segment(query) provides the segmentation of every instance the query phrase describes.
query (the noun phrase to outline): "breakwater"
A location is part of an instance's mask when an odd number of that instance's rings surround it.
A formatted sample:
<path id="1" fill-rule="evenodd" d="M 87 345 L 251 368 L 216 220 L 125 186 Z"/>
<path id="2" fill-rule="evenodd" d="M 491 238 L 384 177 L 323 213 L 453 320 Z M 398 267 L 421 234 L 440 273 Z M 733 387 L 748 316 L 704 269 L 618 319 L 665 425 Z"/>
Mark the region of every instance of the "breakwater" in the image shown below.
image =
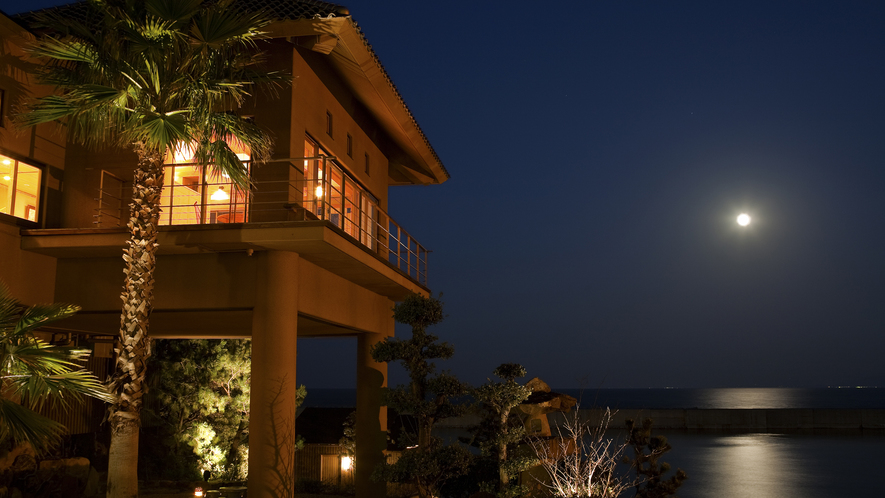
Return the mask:
<path id="1" fill-rule="evenodd" d="M 749 432 L 803 432 L 826 431 L 854 431 L 876 433 L 885 433 L 885 409 L 626 409 L 622 409 L 613 413 L 610 428 L 623 428 L 627 419 L 633 419 L 638 423 L 647 418 L 653 419 L 655 429 L 694 431 Z M 580 409 L 580 420 L 597 426 L 601 422 L 605 414 L 605 409 Z M 552 421 L 561 422 L 563 416 L 570 416 L 566 414 L 551 415 Z"/>
<path id="2" fill-rule="evenodd" d="M 829 432 L 827 431 L 885 434 L 885 409 L 691 409 L 622 409 L 613 412 L 609 426 L 610 430 L 624 428 L 627 419 L 632 419 L 639 423 L 646 418 L 653 419 L 655 429 L 673 431 L 745 432 L 798 433 Z M 465 429 L 479 422 L 479 415 L 471 414 L 439 421 L 438 428 Z M 579 421 L 588 425 L 598 427 L 605 416 L 606 410 L 601 408 L 579 409 Z M 573 417 L 574 413 L 552 413 L 548 415 L 552 425 L 563 426 L 566 417 Z"/>

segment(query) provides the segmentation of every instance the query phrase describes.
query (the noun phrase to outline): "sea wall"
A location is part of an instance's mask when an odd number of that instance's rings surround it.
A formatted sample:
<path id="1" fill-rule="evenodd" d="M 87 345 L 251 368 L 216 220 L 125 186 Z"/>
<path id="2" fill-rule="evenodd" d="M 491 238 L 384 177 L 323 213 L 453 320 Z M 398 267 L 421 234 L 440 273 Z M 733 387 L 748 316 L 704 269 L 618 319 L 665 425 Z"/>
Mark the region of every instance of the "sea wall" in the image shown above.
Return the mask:
<path id="1" fill-rule="evenodd" d="M 647 418 L 652 418 L 655 428 L 667 430 L 741 432 L 749 431 L 770 432 L 820 431 L 832 430 L 837 431 L 885 432 L 885 409 L 681 409 L 623 409 L 613 413 L 609 428 L 623 428 L 627 419 L 632 419 L 638 422 Z M 581 420 L 597 426 L 605 415 L 605 409 L 581 409 L 580 414 Z"/>
<path id="2" fill-rule="evenodd" d="M 638 423 L 647 418 L 653 419 L 655 429 L 687 431 L 733 432 L 772 432 L 776 433 L 846 431 L 885 435 L 885 409 L 678 409 L 623 409 L 613 412 L 609 429 L 623 428 L 627 419 L 633 419 Z M 478 415 L 470 415 L 442 420 L 437 426 L 453 429 L 469 427 L 479 422 Z M 581 409 L 579 413 L 580 421 L 598 427 L 605 416 L 606 409 Z M 552 425 L 562 425 L 566 418 L 574 414 L 553 413 L 548 415 Z"/>

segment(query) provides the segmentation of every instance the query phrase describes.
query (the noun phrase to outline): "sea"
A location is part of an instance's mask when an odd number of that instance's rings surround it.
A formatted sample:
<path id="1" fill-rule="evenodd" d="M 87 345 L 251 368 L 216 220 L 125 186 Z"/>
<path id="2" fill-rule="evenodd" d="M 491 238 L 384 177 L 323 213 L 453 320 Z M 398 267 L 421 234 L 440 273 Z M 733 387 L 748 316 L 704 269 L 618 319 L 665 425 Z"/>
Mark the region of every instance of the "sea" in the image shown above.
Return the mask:
<path id="1" fill-rule="evenodd" d="M 674 468 L 682 468 L 690 476 L 676 494 L 681 498 L 885 498 L 885 473 L 881 455 L 885 452 L 885 433 L 780 434 L 774 433 L 707 433 L 663 432 L 673 448 L 664 459 Z M 844 386 L 828 388 L 624 389 L 553 389 L 578 398 L 581 408 L 608 407 L 619 409 L 678 409 L 682 408 L 731 409 L 799 408 L 808 409 L 885 409 L 885 388 Z M 310 389 L 304 406 L 339 407 L 355 406 L 355 389 Z"/>

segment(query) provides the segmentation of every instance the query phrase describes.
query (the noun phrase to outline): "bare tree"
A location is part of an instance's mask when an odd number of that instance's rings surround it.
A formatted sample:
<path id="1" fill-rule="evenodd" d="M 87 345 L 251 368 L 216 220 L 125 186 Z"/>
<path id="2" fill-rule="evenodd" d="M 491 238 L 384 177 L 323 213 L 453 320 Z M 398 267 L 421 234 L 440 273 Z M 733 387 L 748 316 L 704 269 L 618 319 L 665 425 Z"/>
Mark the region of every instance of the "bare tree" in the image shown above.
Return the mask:
<path id="1" fill-rule="evenodd" d="M 604 437 L 612 418 L 613 414 L 608 408 L 597 425 L 581 420 L 579 406 L 571 414 L 565 417 L 565 424 L 556 428 L 556 435 L 549 438 L 530 438 L 529 443 L 549 478 L 549 482 L 539 480 L 554 496 L 564 498 L 583 498 L 588 497 L 615 498 L 635 484 L 626 474 L 619 474 L 616 468 L 629 444 L 617 442 L 613 439 Z"/>

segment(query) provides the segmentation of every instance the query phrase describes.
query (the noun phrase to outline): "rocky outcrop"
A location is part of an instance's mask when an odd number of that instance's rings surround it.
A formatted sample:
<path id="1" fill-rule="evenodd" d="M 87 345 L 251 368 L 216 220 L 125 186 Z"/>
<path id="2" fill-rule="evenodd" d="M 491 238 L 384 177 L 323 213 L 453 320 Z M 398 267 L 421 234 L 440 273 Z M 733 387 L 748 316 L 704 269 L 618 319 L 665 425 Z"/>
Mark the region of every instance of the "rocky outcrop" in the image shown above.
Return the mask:
<path id="1" fill-rule="evenodd" d="M 63 459 L 38 459 L 29 445 L 18 445 L 0 457 L 0 498 L 82 498 L 98 497 L 99 491 L 99 481 L 97 472 L 92 468 L 88 459 L 82 457 Z"/>

